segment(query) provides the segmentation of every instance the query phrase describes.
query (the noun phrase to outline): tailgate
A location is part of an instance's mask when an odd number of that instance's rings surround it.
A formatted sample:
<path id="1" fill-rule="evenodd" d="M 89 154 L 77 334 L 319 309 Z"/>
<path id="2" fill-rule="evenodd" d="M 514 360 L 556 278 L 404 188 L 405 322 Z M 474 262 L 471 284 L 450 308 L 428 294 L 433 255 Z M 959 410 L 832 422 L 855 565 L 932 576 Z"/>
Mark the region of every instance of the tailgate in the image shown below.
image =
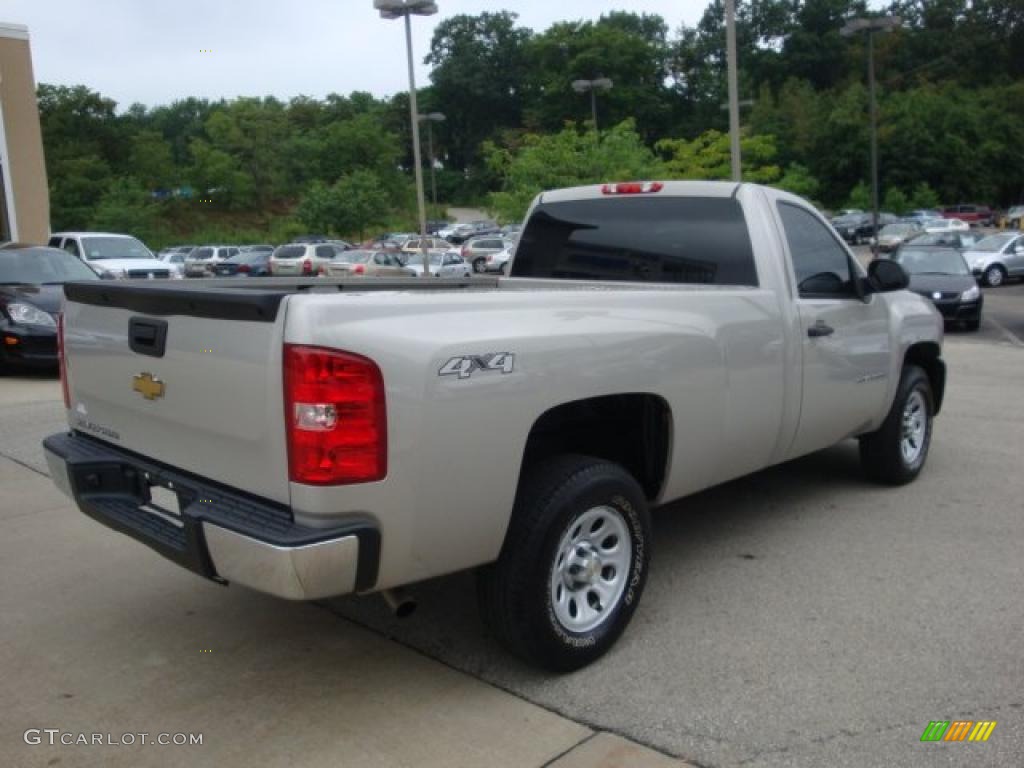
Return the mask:
<path id="1" fill-rule="evenodd" d="M 106 284 L 68 284 L 64 319 L 71 401 L 69 424 L 77 430 L 162 463 L 285 504 L 289 499 L 281 368 L 284 319 L 283 294 L 269 291 L 233 291 L 229 289 L 169 289 Z"/>

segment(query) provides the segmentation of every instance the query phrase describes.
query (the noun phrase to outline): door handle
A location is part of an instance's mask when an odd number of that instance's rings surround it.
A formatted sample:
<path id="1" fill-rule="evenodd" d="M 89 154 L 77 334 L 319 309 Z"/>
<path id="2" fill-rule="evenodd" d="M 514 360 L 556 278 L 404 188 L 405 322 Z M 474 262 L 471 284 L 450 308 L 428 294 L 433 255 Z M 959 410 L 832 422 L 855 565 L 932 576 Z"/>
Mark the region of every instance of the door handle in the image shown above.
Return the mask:
<path id="1" fill-rule="evenodd" d="M 832 335 L 835 329 L 819 319 L 813 326 L 809 327 L 807 332 L 809 337 L 814 338 L 824 337 Z"/>

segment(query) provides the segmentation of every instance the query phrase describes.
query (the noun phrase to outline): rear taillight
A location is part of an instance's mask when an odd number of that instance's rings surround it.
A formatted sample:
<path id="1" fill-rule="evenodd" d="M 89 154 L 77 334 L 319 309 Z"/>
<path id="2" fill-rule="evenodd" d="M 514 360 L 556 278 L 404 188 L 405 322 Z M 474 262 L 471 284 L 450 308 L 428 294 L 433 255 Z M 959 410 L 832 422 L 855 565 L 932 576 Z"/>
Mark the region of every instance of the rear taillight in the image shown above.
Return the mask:
<path id="1" fill-rule="evenodd" d="M 312 274 L 312 262 L 309 260 L 304 260 L 302 270 L 304 275 L 308 275 Z"/>
<path id="2" fill-rule="evenodd" d="M 363 264 L 358 264 L 354 266 L 353 271 L 356 274 L 365 274 L 365 268 Z"/>
<path id="3" fill-rule="evenodd" d="M 59 367 L 63 398 L 65 409 L 70 409 L 70 399 L 69 376 L 66 355 L 66 349 L 64 337 L 64 314 L 62 312 L 57 315 L 57 347 Z"/>
<path id="4" fill-rule="evenodd" d="M 655 193 L 660 191 L 664 185 L 660 182 L 630 182 L 626 183 L 606 184 L 602 186 L 602 193 L 606 195 L 617 195 L 632 194 Z"/>
<path id="5" fill-rule="evenodd" d="M 242 273 L 250 273 L 251 269 L 250 265 L 246 264 L 240 264 L 237 269 L 237 272 Z"/>
<path id="6" fill-rule="evenodd" d="M 469 249 L 468 246 L 464 245 L 461 250 L 461 255 L 463 259 L 467 258 L 469 253 Z"/>
<path id="7" fill-rule="evenodd" d="M 330 349 L 286 344 L 284 348 L 284 381 L 290 481 L 315 485 L 335 485 L 376 481 L 385 478 L 387 469 L 387 428 L 384 387 L 380 370 L 373 361 L 357 355 Z"/>

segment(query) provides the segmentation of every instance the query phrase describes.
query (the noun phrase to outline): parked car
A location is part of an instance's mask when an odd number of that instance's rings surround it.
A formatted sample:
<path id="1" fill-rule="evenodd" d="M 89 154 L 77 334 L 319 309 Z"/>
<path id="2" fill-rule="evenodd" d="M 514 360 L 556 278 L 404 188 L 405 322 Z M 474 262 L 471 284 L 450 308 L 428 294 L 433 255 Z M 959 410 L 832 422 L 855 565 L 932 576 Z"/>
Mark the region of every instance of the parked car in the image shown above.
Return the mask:
<path id="1" fill-rule="evenodd" d="M 811 205 L 791 194 L 750 183 L 667 181 L 546 190 L 531 206 L 508 281 L 467 280 L 458 291 L 437 291 L 433 280 L 410 280 L 393 291 L 314 291 L 302 280 L 255 292 L 226 279 L 213 286 L 68 285 L 65 341 L 67 425 L 44 440 L 51 481 L 88 516 L 202 576 L 299 601 L 382 591 L 393 604 L 402 599 L 396 588 L 466 569 L 477 569 L 479 603 L 490 634 L 530 663 L 564 674 L 596 661 L 620 639 L 641 601 L 656 542 L 649 508 L 856 437 L 866 476 L 890 485 L 911 483 L 923 470 L 946 387 L 942 320 L 930 302 L 906 290 L 909 278 L 899 265 L 879 258 L 864 271 Z M 142 355 L 132 349 L 129 313 L 155 334 Z M 138 601 L 114 601 L 107 608 L 137 619 Z M 135 557 L 117 562 L 124 580 L 146 564 Z M 136 309 L 143 301 L 162 310 L 152 319 Z M 678 607 L 663 590 L 658 611 Z M 216 355 L 188 354 L 205 346 Z"/>
<path id="2" fill-rule="evenodd" d="M 435 251 L 429 254 L 429 266 L 430 274 L 437 277 L 453 277 L 466 278 L 472 276 L 472 268 L 462 257 L 458 251 L 441 252 Z M 423 260 L 415 255 L 410 255 L 406 261 L 406 268 L 412 270 L 416 276 L 423 276 Z"/>
<path id="3" fill-rule="evenodd" d="M 20 367 L 57 366 L 57 321 L 63 298 L 63 284 L 72 281 L 100 280 L 98 274 L 78 258 L 64 250 L 50 247 L 9 247 L 0 250 L 0 370 Z"/>
<path id="4" fill-rule="evenodd" d="M 451 244 L 442 238 L 436 237 L 421 238 L 417 237 L 406 240 L 401 247 L 402 252 L 408 254 L 414 254 L 422 251 L 425 242 L 427 250 L 438 250 L 447 251 L 451 249 Z"/>
<path id="5" fill-rule="evenodd" d="M 497 253 L 513 246 L 513 242 L 509 239 L 495 236 L 489 237 L 485 236 L 471 240 L 464 244 L 461 250 L 462 258 L 472 266 L 473 272 L 482 273 L 486 271 L 486 255 Z"/>
<path id="6" fill-rule="evenodd" d="M 878 247 L 881 252 L 890 252 L 895 250 L 906 240 L 921 232 L 920 228 L 915 223 L 901 222 L 889 224 L 880 230 L 878 241 Z"/>
<path id="7" fill-rule="evenodd" d="M 861 213 L 849 213 L 847 214 L 842 214 L 832 219 L 831 224 L 842 239 L 848 243 L 853 244 L 858 244 L 858 233 L 864 225 L 866 218 L 865 214 Z"/>
<path id="8" fill-rule="evenodd" d="M 942 217 L 949 219 L 957 219 L 974 226 L 991 226 L 993 222 L 994 218 L 992 210 L 987 206 L 972 204 L 960 204 L 953 206 L 948 206 L 942 209 Z"/>
<path id="9" fill-rule="evenodd" d="M 980 326 L 984 297 L 962 254 L 953 249 L 911 245 L 902 249 L 892 258 L 909 274 L 909 289 L 931 301 L 946 321 L 963 324 L 968 330 L 977 331 Z"/>
<path id="10" fill-rule="evenodd" d="M 962 251 L 970 249 L 981 239 L 977 234 L 967 231 L 949 231 L 929 232 L 925 231 L 906 239 L 900 247 L 907 245 L 922 246 L 932 246 L 947 247 Z"/>
<path id="11" fill-rule="evenodd" d="M 1008 277 L 1024 278 L 1024 235 L 1019 232 L 1001 232 L 982 239 L 965 250 L 964 256 L 973 273 L 981 278 L 982 282 L 986 285 L 994 287 L 1002 285 Z"/>
<path id="12" fill-rule="evenodd" d="M 449 226 L 449 222 L 446 220 L 428 220 L 426 223 L 426 230 L 427 234 L 441 236 L 437 234 L 441 231 Z"/>
<path id="13" fill-rule="evenodd" d="M 261 250 L 245 250 L 213 265 L 212 270 L 213 277 L 263 277 L 270 276 L 270 260 L 271 252 Z"/>
<path id="14" fill-rule="evenodd" d="M 327 266 L 339 253 L 346 252 L 335 244 L 321 243 L 293 243 L 282 245 L 275 249 L 270 258 L 270 264 L 271 274 L 276 277 L 283 276 L 314 276 L 319 274 L 321 266 Z"/>
<path id="15" fill-rule="evenodd" d="M 171 276 L 175 278 L 180 279 L 184 277 L 184 267 L 187 257 L 196 246 L 180 246 L 164 249 L 156 255 L 160 260 L 169 265 L 172 270 Z"/>
<path id="16" fill-rule="evenodd" d="M 291 242 L 295 244 L 315 244 L 327 242 L 329 238 L 325 235 L 317 234 L 307 234 L 294 237 Z"/>
<path id="17" fill-rule="evenodd" d="M 171 266 L 156 258 L 143 243 L 134 237 L 122 234 L 94 232 L 63 232 L 53 234 L 47 243 L 51 247 L 60 248 L 81 259 L 102 277 L 108 279 L 165 279 L 171 277 Z"/>
<path id="18" fill-rule="evenodd" d="M 184 273 L 187 278 L 207 277 L 212 275 L 216 265 L 238 254 L 241 250 L 236 246 L 206 245 L 195 248 L 186 258 L 184 268 Z"/>
<path id="19" fill-rule="evenodd" d="M 968 232 L 971 226 L 966 222 L 959 219 L 940 218 L 938 219 L 927 219 L 921 222 L 921 227 L 924 232 L 932 234 L 936 233 L 959 232 Z"/>
<path id="20" fill-rule="evenodd" d="M 1024 206 L 1014 206 L 1009 208 L 1004 217 L 1004 221 L 1007 227 L 1017 229 L 1021 229 L 1022 221 L 1024 221 Z"/>
<path id="21" fill-rule="evenodd" d="M 498 273 L 507 275 L 510 261 L 514 252 L 514 246 L 510 246 L 502 250 L 494 253 L 489 253 L 485 258 L 485 267 L 484 271 L 487 273 Z"/>
<path id="22" fill-rule="evenodd" d="M 926 220 L 931 219 L 941 219 L 942 215 L 941 211 L 934 209 L 917 209 L 912 211 L 904 218 L 909 221 L 917 223 L 919 225 Z"/>
<path id="23" fill-rule="evenodd" d="M 497 234 L 501 231 L 496 222 L 489 220 L 478 220 L 459 226 L 447 239 L 453 244 L 462 244 L 470 239 L 485 235 L 492 235 Z"/>
<path id="24" fill-rule="evenodd" d="M 359 276 L 374 277 L 412 277 L 417 274 L 415 270 L 407 268 L 395 252 L 377 250 L 347 250 L 337 254 L 335 258 L 319 268 L 319 274 L 328 277 L 355 277 Z"/>

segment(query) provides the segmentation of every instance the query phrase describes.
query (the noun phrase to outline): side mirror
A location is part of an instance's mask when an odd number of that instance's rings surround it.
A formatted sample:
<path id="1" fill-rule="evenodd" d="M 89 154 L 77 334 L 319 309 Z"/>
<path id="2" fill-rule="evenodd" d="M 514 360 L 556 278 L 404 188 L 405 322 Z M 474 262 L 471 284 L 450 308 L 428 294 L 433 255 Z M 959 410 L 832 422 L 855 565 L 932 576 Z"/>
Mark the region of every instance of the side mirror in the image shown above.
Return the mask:
<path id="1" fill-rule="evenodd" d="M 868 264 L 868 281 L 873 289 L 877 292 L 888 292 L 906 289 L 909 284 L 909 276 L 900 264 L 889 259 L 876 259 Z"/>

